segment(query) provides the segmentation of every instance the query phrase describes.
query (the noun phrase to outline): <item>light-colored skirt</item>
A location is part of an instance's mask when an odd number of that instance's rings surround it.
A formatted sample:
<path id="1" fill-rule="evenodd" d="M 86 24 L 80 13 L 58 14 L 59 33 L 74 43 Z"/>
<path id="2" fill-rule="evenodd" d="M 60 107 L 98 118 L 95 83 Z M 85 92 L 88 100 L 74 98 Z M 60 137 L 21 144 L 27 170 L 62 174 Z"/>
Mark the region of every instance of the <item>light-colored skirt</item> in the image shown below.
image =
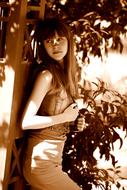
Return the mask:
<path id="1" fill-rule="evenodd" d="M 24 176 L 27 181 L 31 186 L 31 190 L 80 190 L 79 186 L 64 172 L 62 170 L 62 157 L 63 149 L 65 141 L 63 140 L 44 140 L 36 144 L 35 142 L 30 140 L 28 143 L 28 150 L 25 159 L 23 169 Z"/>

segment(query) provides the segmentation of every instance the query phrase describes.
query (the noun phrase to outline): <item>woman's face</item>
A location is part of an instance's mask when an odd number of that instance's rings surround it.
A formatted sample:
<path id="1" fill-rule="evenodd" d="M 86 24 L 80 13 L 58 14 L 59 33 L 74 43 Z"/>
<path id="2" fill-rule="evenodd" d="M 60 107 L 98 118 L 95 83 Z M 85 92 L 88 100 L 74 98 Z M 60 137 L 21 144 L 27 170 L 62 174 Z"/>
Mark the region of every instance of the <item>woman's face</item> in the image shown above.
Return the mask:
<path id="1" fill-rule="evenodd" d="M 62 61 L 67 52 L 68 48 L 68 42 L 67 38 L 63 36 L 59 36 L 57 32 L 56 32 L 54 36 L 51 38 L 44 40 L 44 46 L 49 56 L 53 59 L 57 61 Z"/>

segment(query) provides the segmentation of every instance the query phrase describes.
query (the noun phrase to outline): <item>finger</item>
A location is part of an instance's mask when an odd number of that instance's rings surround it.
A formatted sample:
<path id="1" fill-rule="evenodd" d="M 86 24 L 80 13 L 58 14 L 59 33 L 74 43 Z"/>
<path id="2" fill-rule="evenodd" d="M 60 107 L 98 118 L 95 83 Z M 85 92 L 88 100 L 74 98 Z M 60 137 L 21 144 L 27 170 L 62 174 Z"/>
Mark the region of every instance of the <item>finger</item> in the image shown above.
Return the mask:
<path id="1" fill-rule="evenodd" d="M 77 128 L 79 132 L 83 131 L 85 129 L 81 127 L 79 127 Z"/>
<path id="2" fill-rule="evenodd" d="M 77 119 L 78 123 L 83 123 L 84 125 L 85 121 L 85 119 L 86 118 L 80 117 Z"/>
<path id="3" fill-rule="evenodd" d="M 79 116 L 78 121 L 85 121 L 85 118 Z"/>

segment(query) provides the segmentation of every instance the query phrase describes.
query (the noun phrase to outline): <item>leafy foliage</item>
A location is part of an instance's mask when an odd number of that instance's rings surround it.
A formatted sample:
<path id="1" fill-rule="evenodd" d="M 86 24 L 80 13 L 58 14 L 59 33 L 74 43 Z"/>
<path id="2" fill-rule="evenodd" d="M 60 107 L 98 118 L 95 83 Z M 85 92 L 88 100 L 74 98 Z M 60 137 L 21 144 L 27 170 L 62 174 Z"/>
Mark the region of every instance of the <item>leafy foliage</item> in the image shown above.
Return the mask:
<path id="1" fill-rule="evenodd" d="M 100 158 L 101 160 L 102 156 L 106 160 L 111 160 L 114 168 L 116 167 L 117 161 L 111 151 L 114 147 L 114 142 L 119 139 L 120 143 L 120 148 L 122 147 L 123 141 L 116 129 L 118 128 L 122 129 L 127 132 L 127 120 L 126 113 L 127 97 L 126 95 L 122 95 L 117 92 L 108 89 L 103 81 L 99 81 L 99 84 L 94 84 L 98 87 L 94 92 L 89 91 L 88 94 L 82 87 L 82 93 L 85 105 L 85 107 L 80 110 L 80 116 L 83 116 L 85 119 L 87 127 L 81 132 L 74 131 L 72 130 L 68 135 L 64 151 L 63 162 L 63 169 L 69 174 L 71 178 L 79 184 L 83 188 L 81 189 L 86 189 L 91 190 L 93 186 L 101 186 L 101 189 L 109 190 L 112 183 L 116 183 L 112 180 L 114 179 L 109 179 L 108 171 L 103 169 L 99 169 L 97 165 L 97 161 L 94 155 L 95 150 L 99 148 Z M 118 185 L 118 181 L 116 185 Z"/>
<path id="2" fill-rule="evenodd" d="M 103 54 L 106 54 L 108 50 L 108 46 L 114 49 L 118 49 L 121 53 L 123 49 L 122 39 L 121 41 L 121 35 L 125 35 L 127 30 L 127 2 L 123 0 L 88 0 L 90 1 L 82 0 L 65 0 L 55 0 L 57 1 L 51 0 L 47 0 L 46 15 L 47 17 L 55 15 L 61 18 L 70 25 L 74 34 L 77 50 L 77 52 L 82 51 L 83 53 L 83 61 L 87 61 L 89 64 L 89 54 L 92 54 L 96 56 L 103 57 Z"/>

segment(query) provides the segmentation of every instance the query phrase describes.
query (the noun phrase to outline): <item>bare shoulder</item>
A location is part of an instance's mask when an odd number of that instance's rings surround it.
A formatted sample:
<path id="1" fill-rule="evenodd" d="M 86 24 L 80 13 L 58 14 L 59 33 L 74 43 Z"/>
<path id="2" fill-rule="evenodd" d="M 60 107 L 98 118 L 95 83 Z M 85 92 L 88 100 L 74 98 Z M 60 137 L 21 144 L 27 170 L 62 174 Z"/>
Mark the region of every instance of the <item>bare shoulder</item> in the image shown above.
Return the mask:
<path id="1" fill-rule="evenodd" d="M 43 83 L 43 84 L 47 85 L 51 85 L 53 76 L 52 77 L 52 73 L 48 70 L 43 70 L 45 71 L 40 72 L 37 78 L 36 82 L 39 84 Z"/>
<path id="2" fill-rule="evenodd" d="M 39 74 L 38 79 L 42 80 L 49 83 L 51 82 L 53 77 L 51 72 L 49 70 L 45 70 L 43 71 Z"/>
<path id="3" fill-rule="evenodd" d="M 42 95 L 42 90 L 46 92 L 50 90 L 52 83 L 52 77 L 53 79 L 52 73 L 48 70 L 43 70 L 45 71 L 41 71 L 37 77 L 37 79 L 36 79 L 34 87 L 35 91 L 41 92 Z"/>

